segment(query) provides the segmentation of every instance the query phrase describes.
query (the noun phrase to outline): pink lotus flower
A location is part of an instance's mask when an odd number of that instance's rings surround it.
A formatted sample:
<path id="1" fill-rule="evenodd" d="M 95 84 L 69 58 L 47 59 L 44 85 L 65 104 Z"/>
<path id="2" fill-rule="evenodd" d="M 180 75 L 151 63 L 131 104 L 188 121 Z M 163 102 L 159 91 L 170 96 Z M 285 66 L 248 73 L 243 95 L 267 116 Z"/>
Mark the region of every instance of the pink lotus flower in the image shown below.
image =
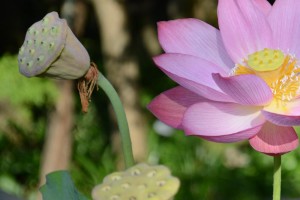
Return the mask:
<path id="1" fill-rule="evenodd" d="M 154 61 L 161 70 L 180 85 L 161 94 L 152 101 L 148 107 L 153 114 L 162 121 L 171 126 L 183 130 L 188 135 L 198 136 L 207 140 L 224 143 L 240 141 L 249 139 L 250 144 L 255 150 L 270 155 L 280 155 L 293 150 L 298 147 L 298 138 L 293 126 L 300 125 L 300 62 L 300 18 L 299 14 L 300 6 L 300 0 L 277 0 L 272 7 L 266 0 L 219 0 L 218 8 L 219 26 L 221 31 L 197 19 L 182 19 L 158 23 L 158 33 L 160 44 L 166 53 L 155 57 Z"/>

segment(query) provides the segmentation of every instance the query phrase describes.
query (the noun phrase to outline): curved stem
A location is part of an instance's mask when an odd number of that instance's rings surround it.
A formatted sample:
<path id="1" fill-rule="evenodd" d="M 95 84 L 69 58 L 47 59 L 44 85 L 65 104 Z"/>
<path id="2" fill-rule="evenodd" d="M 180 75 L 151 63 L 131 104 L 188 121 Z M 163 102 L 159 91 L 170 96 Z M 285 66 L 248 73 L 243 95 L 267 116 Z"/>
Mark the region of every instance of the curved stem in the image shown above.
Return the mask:
<path id="1" fill-rule="evenodd" d="M 280 200 L 281 198 L 281 156 L 274 156 L 274 166 L 273 183 L 273 200 Z"/>
<path id="2" fill-rule="evenodd" d="M 120 99 L 116 91 L 108 80 L 99 72 L 98 80 L 98 84 L 103 90 L 106 94 L 110 100 L 117 118 L 117 122 L 119 127 L 119 131 L 121 135 L 121 139 L 123 152 L 126 166 L 127 168 L 132 166 L 134 165 L 134 161 L 130 136 L 126 115 Z"/>

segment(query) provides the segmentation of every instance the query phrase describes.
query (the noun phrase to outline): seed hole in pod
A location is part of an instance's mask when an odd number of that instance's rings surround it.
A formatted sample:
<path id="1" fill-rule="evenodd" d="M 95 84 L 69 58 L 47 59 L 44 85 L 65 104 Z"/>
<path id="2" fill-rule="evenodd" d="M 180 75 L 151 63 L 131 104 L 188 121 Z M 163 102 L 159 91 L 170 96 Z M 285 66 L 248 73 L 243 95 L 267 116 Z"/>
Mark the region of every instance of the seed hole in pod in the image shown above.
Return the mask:
<path id="1" fill-rule="evenodd" d="M 37 59 L 38 63 L 39 62 L 44 60 L 44 56 L 39 56 Z"/>
<path id="2" fill-rule="evenodd" d="M 131 196 L 131 198 L 130 196 L 128 200 L 137 200 L 137 197 L 133 196 Z"/>
<path id="3" fill-rule="evenodd" d="M 56 35 L 57 33 L 57 27 L 53 27 L 55 26 L 51 27 L 51 35 Z"/>
<path id="4" fill-rule="evenodd" d="M 159 187 L 161 187 L 165 185 L 166 183 L 166 181 L 162 180 L 158 181 L 157 180 L 156 185 Z"/>
<path id="5" fill-rule="evenodd" d="M 130 184 L 128 183 L 124 183 L 120 186 L 124 189 L 128 189 L 130 186 Z"/>
<path id="6" fill-rule="evenodd" d="M 47 17 L 44 17 L 42 20 L 43 25 L 44 24 L 47 24 L 49 20 Z"/>
<path id="7" fill-rule="evenodd" d="M 42 32 L 45 33 L 47 30 L 44 28 L 42 28 Z"/>
<path id="8" fill-rule="evenodd" d="M 30 54 L 34 54 L 35 52 L 35 50 L 34 49 L 30 49 L 29 52 Z"/>
<path id="9" fill-rule="evenodd" d="M 34 31 L 34 30 L 31 26 L 28 30 L 28 31 L 31 35 Z"/>
<path id="10" fill-rule="evenodd" d="M 28 39 L 27 41 L 26 39 L 26 44 L 29 45 L 33 44 L 32 43 L 32 40 Z"/>
<path id="11" fill-rule="evenodd" d="M 111 188 L 110 186 L 104 186 L 102 189 L 102 191 L 106 192 L 112 189 Z"/>
<path id="12" fill-rule="evenodd" d="M 32 61 L 28 62 L 26 64 L 27 67 L 31 67 L 32 65 Z"/>
<path id="13" fill-rule="evenodd" d="M 152 192 L 150 193 L 148 193 L 147 197 L 150 198 L 154 197 L 155 195 L 156 197 L 156 193 Z"/>
<path id="14" fill-rule="evenodd" d="M 136 176 L 140 175 L 141 173 L 142 172 L 138 169 L 134 169 L 131 173 L 131 175 Z"/>
<path id="15" fill-rule="evenodd" d="M 120 198 L 120 196 L 118 195 L 114 195 L 110 197 L 110 200 L 119 200 Z"/>
<path id="16" fill-rule="evenodd" d="M 153 170 L 148 173 L 147 174 L 148 177 L 152 177 L 156 176 L 157 172 L 156 170 Z"/>
<path id="17" fill-rule="evenodd" d="M 33 34 L 36 35 L 39 33 L 36 29 L 34 32 L 33 30 Z"/>
<path id="18" fill-rule="evenodd" d="M 112 182 L 113 181 L 116 181 L 121 180 L 122 177 L 118 175 L 115 175 L 111 177 Z"/>
<path id="19" fill-rule="evenodd" d="M 21 54 L 21 56 L 24 52 L 24 47 L 22 46 L 19 50 L 19 54 Z"/>
<path id="20" fill-rule="evenodd" d="M 49 43 L 49 48 L 53 48 L 54 46 L 54 42 L 50 42 L 52 43 Z"/>
<path id="21" fill-rule="evenodd" d="M 19 62 L 23 64 L 25 60 L 25 58 L 21 58 L 20 57 Z"/>

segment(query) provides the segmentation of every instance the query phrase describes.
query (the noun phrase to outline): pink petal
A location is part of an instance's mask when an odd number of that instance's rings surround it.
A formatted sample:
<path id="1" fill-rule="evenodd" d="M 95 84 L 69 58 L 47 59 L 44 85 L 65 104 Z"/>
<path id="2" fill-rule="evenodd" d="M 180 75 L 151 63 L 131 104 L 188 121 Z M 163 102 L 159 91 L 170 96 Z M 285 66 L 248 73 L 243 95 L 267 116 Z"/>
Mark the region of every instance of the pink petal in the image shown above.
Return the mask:
<path id="1" fill-rule="evenodd" d="M 300 19 L 299 15 L 300 5 L 300 0 L 276 0 L 268 17 L 269 22 L 273 32 L 273 36 L 274 48 L 278 48 L 286 52 L 289 52 L 296 55 L 298 58 L 300 55 L 300 41 L 299 37 L 300 33 Z"/>
<path id="2" fill-rule="evenodd" d="M 254 5 L 265 15 L 267 16 L 271 10 L 272 8 L 271 4 L 266 0 L 253 0 Z"/>
<path id="3" fill-rule="evenodd" d="M 297 148 L 298 144 L 298 137 L 293 127 L 286 127 L 278 126 L 268 122 L 267 121 L 257 135 L 250 139 L 250 144 L 255 150 L 263 153 L 266 154 L 274 156 L 277 155 L 281 155 L 291 151 Z"/>
<path id="4" fill-rule="evenodd" d="M 224 143 L 228 143 L 241 141 L 247 139 L 248 139 L 256 135 L 259 130 L 261 129 L 262 125 L 258 126 L 257 126 L 253 128 L 252 128 L 242 131 L 228 135 L 216 136 L 198 136 L 200 137 L 209 141 Z M 189 135 L 193 135 L 191 132 L 191 134 L 187 133 L 185 134 Z M 199 135 L 194 135 L 196 136 L 197 136 Z"/>
<path id="5" fill-rule="evenodd" d="M 235 63 L 240 63 L 244 59 L 250 54 L 256 51 L 261 50 L 265 48 L 271 47 L 271 41 L 272 35 L 270 27 L 266 19 L 266 16 L 254 5 L 253 1 L 245 0 L 219 0 L 218 9 L 218 13 L 219 25 L 221 32 L 222 38 L 228 53 L 231 57 Z"/>
<path id="6" fill-rule="evenodd" d="M 212 78 L 212 73 L 225 73 L 224 71 L 214 64 L 211 63 L 198 57 L 188 55 L 180 54 L 168 54 L 170 53 L 154 57 L 154 61 L 159 68 L 171 78 L 178 83 L 184 87 L 206 98 L 217 101 L 234 101 L 220 89 Z"/>
<path id="7" fill-rule="evenodd" d="M 272 100 L 273 96 L 272 92 L 267 84 L 260 78 L 254 75 L 240 75 L 227 77 L 223 77 L 219 74 L 213 74 L 213 77 L 218 86 L 227 94 L 233 99 L 237 102 L 244 105 L 263 105 L 268 104 Z"/>
<path id="8" fill-rule="evenodd" d="M 160 43 L 162 47 L 166 53 L 178 53 L 192 55 L 205 59 L 228 70 L 234 66 L 224 47 L 220 34 L 219 30 L 199 20 L 195 19 L 177 19 L 177 20 L 158 22 L 158 34 Z"/>
<path id="9" fill-rule="evenodd" d="M 262 110 L 262 113 L 266 119 L 267 120 L 277 125 L 282 126 L 299 126 L 300 124 L 300 116 L 285 115 L 271 112 L 265 111 L 267 110 Z"/>
<path id="10" fill-rule="evenodd" d="M 221 136 L 226 136 L 223 142 L 228 142 L 227 139 L 231 137 L 234 138 L 234 141 L 246 139 L 255 134 L 255 131 L 249 132 L 247 131 L 261 125 L 265 122 L 264 118 L 260 113 L 261 107 L 245 106 L 233 103 L 209 102 L 201 102 L 193 105 L 188 108 L 184 114 L 183 120 L 182 124 L 186 133 L 189 135 L 195 135 L 208 138 L 208 137 Z"/>
<path id="11" fill-rule="evenodd" d="M 184 113 L 187 108 L 188 107 L 197 102 L 201 102 L 201 101 L 205 100 L 198 95 L 180 86 L 179 86 L 162 93 L 158 96 L 152 100 L 152 102 L 148 105 L 148 109 L 160 120 L 165 123 L 175 128 L 181 128 L 181 124 L 183 116 Z"/>

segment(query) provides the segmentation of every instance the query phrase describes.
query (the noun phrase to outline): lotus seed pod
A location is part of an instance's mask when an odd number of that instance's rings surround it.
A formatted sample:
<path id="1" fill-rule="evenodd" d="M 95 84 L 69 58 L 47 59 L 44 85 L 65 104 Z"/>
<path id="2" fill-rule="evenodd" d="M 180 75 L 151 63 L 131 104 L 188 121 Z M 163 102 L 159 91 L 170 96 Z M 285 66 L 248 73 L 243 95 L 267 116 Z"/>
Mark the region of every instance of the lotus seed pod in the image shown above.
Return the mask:
<path id="1" fill-rule="evenodd" d="M 104 178 L 102 184 L 98 185 L 93 189 L 92 194 L 93 200 L 172 200 L 174 196 L 177 192 L 180 184 L 178 178 L 172 176 L 168 168 L 162 165 L 156 166 L 150 166 L 146 164 L 139 164 L 132 167 L 123 172 L 116 172 L 109 175 Z"/>
<path id="2" fill-rule="evenodd" d="M 25 40 L 19 51 L 18 57 L 18 61 L 20 73 L 27 77 L 42 76 L 52 77 L 62 79 L 78 79 L 85 75 L 90 66 L 90 59 L 86 50 L 74 35 L 64 19 L 60 19 L 56 12 L 51 12 L 45 16 L 42 20 L 35 23 L 29 28 L 26 34 Z"/>

